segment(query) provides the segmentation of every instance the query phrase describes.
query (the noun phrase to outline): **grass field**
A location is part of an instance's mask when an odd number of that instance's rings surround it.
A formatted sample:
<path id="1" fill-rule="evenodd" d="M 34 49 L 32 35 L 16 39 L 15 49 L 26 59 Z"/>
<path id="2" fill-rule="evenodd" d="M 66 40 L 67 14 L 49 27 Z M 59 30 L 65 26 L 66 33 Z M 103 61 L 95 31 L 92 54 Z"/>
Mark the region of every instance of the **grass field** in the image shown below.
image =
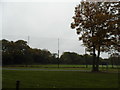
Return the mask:
<path id="1" fill-rule="evenodd" d="M 118 74 L 116 73 L 94 73 L 88 72 L 90 73 L 85 72 L 73 71 L 75 72 L 67 71 L 68 72 L 64 71 L 23 71 L 7 70 L 3 70 L 2 75 L 2 82 L 3 88 L 15 88 L 16 81 L 19 80 L 20 82 L 20 88 L 117 88 L 118 86 Z"/>
<path id="2" fill-rule="evenodd" d="M 100 64 L 100 70 L 102 71 L 106 71 L 111 73 L 100 73 L 102 72 L 96 73 L 91 72 L 69 71 L 38 71 L 33 71 L 29 70 L 29 71 L 24 70 L 26 71 L 9 70 L 5 70 L 3 69 L 2 76 L 2 82 L 3 88 L 15 88 L 16 81 L 19 80 L 20 82 L 20 88 L 117 88 L 118 86 L 118 67 L 116 66 L 115 65 L 113 69 L 111 65 L 108 66 L 108 68 L 107 70 L 105 65 L 103 68 Z M 3 68 L 16 69 L 39 69 L 56 70 L 92 70 L 92 65 L 88 65 L 88 68 L 84 68 L 87 66 L 83 65 L 60 65 L 58 69 L 58 65 L 29 65 L 26 67 L 23 65 L 16 65 L 14 66 L 9 66 L 3 67 Z"/>
<path id="3" fill-rule="evenodd" d="M 49 67 L 50 68 L 51 67 L 56 68 L 59 66 L 57 64 L 47 64 L 45 65 L 27 65 L 29 67 L 35 67 L 44 68 L 47 67 L 45 68 Z M 82 68 L 86 67 L 86 65 L 68 65 L 60 64 L 59 67 L 62 67 L 60 68 L 65 67 L 75 67 L 73 68 L 77 67 L 75 68 L 79 67 L 83 67 Z M 6 65 L 9 67 L 12 67 L 10 66 L 15 67 L 26 67 L 26 65 Z M 114 64 L 114 68 L 120 67 L 120 64 L 119 66 L 115 65 Z M 88 65 L 88 68 L 91 68 L 92 66 L 93 65 Z M 112 66 L 113 65 L 108 65 L 108 68 L 111 68 Z M 98 67 L 102 67 L 103 66 L 102 65 L 98 65 L 100 66 Z M 103 65 L 104 67 L 106 67 L 106 65 Z"/>
<path id="4" fill-rule="evenodd" d="M 2 68 L 11 68 L 24 69 L 54 69 L 54 70 L 58 69 L 58 65 L 57 65 L 51 64 L 53 65 L 27 65 L 27 67 L 24 65 L 15 65 L 13 66 L 9 65 Z M 59 65 L 59 70 L 92 70 L 92 65 L 88 65 L 88 68 L 86 68 L 86 65 Z M 105 64 L 102 68 L 102 65 L 99 65 L 100 72 L 101 71 L 114 72 L 118 72 L 118 67 L 119 67 L 119 71 L 120 70 L 120 66 L 119 66 L 114 65 L 114 68 L 112 68 L 112 65 L 108 65 L 108 69 Z"/>

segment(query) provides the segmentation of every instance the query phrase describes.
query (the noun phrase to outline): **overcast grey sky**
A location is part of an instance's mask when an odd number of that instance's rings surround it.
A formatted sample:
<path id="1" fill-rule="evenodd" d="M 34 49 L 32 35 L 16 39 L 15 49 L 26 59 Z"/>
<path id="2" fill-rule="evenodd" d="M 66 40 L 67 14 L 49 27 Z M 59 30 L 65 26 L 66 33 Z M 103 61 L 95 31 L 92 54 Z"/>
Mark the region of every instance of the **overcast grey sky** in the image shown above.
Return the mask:
<path id="1" fill-rule="evenodd" d="M 62 1 L 58 0 L 59 2 L 52 0 L 54 2 L 48 2 L 47 0 L 43 2 L 37 2 L 30 0 L 29 2 L 26 0 L 25 1 L 27 2 L 20 2 L 19 0 L 13 1 L 15 0 L 10 0 L 8 3 L 8 0 L 6 0 L 0 4 L 0 10 L 2 13 L 0 16 L 2 19 L 2 23 L 0 19 L 0 27 L 2 31 L 2 36 L 0 33 L 0 37 L 2 40 L 2 38 L 15 41 L 20 39 L 27 40 L 28 40 L 28 36 L 30 37 L 29 41 L 29 45 L 34 48 L 47 49 L 51 51 L 53 53 L 57 53 L 58 47 L 57 42 L 58 44 L 58 37 L 60 40 L 60 53 L 67 51 L 75 52 L 80 54 L 84 54 L 84 47 L 80 45 L 82 44 L 79 40 L 78 42 L 78 37 L 75 30 L 73 30 L 70 28 L 70 24 L 72 21 L 72 17 L 74 14 L 74 7 L 78 4 L 80 0 L 71 0 L 67 2 Z M 100 55 L 105 58 L 108 57 L 108 56 L 109 55 L 105 54 Z"/>

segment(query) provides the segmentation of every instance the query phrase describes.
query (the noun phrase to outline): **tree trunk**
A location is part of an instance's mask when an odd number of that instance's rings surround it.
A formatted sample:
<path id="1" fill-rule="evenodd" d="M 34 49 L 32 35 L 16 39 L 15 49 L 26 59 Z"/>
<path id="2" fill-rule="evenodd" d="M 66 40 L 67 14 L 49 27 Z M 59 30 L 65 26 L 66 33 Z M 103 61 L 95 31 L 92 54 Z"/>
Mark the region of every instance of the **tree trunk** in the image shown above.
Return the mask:
<path id="1" fill-rule="evenodd" d="M 99 61 L 100 51 L 100 47 L 99 45 L 98 54 L 96 58 L 95 47 L 95 45 L 93 45 L 93 62 L 92 71 L 95 72 L 99 72 Z"/>
<path id="2" fill-rule="evenodd" d="M 95 49 L 95 45 L 93 45 L 93 63 L 92 68 L 92 72 L 95 72 L 96 70 L 95 64 L 96 58 Z"/>
<path id="3" fill-rule="evenodd" d="M 99 61 L 100 51 L 100 47 L 99 45 L 98 52 L 96 63 L 96 71 L 99 71 Z"/>

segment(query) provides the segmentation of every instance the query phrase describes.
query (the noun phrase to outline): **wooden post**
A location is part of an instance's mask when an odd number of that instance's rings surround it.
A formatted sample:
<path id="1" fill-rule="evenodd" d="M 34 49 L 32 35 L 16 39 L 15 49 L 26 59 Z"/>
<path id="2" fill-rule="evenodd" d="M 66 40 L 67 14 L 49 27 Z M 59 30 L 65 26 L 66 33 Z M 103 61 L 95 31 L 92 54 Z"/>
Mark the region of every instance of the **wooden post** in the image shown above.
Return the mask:
<path id="1" fill-rule="evenodd" d="M 16 90 L 19 90 L 20 81 L 16 81 Z"/>

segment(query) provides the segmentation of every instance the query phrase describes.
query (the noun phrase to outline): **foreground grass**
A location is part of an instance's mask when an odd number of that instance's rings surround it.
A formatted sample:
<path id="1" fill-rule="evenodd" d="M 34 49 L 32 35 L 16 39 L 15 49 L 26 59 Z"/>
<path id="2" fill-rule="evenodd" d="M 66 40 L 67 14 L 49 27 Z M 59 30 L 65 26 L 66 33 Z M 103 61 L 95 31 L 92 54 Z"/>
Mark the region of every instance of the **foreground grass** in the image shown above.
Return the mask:
<path id="1" fill-rule="evenodd" d="M 68 72 L 62 71 L 15 71 L 7 70 L 3 70 L 3 75 L 2 73 L 3 79 L 3 88 L 15 88 L 15 84 L 17 80 L 20 80 L 20 88 L 117 88 L 118 86 L 118 75 L 115 73 L 90 73 L 80 72 L 76 72 L 66 71 Z"/>

